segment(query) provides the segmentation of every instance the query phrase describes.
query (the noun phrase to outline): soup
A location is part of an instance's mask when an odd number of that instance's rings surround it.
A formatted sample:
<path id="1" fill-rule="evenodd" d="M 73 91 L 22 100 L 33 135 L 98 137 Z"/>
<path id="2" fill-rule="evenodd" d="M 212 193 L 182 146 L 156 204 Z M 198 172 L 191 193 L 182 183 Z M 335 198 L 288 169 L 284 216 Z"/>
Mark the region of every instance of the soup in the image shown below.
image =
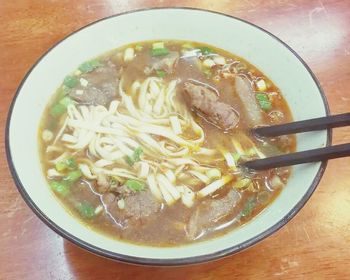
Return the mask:
<path id="1" fill-rule="evenodd" d="M 290 168 L 277 168 L 261 172 L 243 169 L 240 164 L 248 160 L 291 152 L 295 150 L 295 136 L 286 136 L 267 139 L 256 138 L 250 131 L 252 127 L 293 121 L 290 111 L 279 89 L 260 71 L 243 59 L 218 48 L 200 43 L 168 40 L 164 41 L 140 42 L 118 48 L 80 65 L 77 70 L 66 77 L 44 112 L 39 132 L 41 162 L 49 186 L 68 211 L 89 227 L 111 237 L 130 242 L 158 246 L 172 246 L 212 238 L 235 228 L 249 221 L 271 203 L 285 185 L 290 173 Z"/>

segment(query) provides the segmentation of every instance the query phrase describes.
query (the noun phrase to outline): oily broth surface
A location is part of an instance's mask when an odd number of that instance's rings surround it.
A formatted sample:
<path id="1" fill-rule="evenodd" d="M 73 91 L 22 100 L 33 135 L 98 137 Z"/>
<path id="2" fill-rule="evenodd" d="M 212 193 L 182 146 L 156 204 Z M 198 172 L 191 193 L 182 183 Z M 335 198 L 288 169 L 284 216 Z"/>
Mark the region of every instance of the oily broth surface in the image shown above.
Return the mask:
<path id="1" fill-rule="evenodd" d="M 137 225 L 122 229 L 112 221 L 108 215 L 99 215 L 91 219 L 82 219 L 75 207 L 75 197 L 86 199 L 95 207 L 99 206 L 101 197 L 96 188 L 96 181 L 84 179 L 75 184 L 70 196 L 63 198 L 57 195 L 58 199 L 72 215 L 92 229 L 114 238 L 130 242 L 155 246 L 172 246 L 195 241 L 186 239 L 186 225 L 194 210 L 200 202 L 196 201 L 192 208 L 187 208 L 178 201 L 170 207 L 162 205 L 161 214 L 154 219 L 149 219 L 145 222 L 141 219 Z M 217 82 L 203 74 L 194 63 L 180 59 L 175 72 L 166 76 L 163 80 L 179 79 L 183 81 L 190 79 L 196 80 L 216 88 L 220 93 L 221 101 L 228 103 L 240 113 L 240 121 L 237 129 L 230 132 L 225 132 L 203 119 L 194 115 L 196 120 L 205 132 L 205 147 L 212 148 L 223 147 L 230 148 L 230 138 L 235 136 L 238 130 L 249 134 L 247 124 L 246 117 L 242 108 L 242 104 L 234 89 L 234 82 L 228 79 Z M 124 87 L 126 91 L 130 90 L 133 81 L 137 79 L 142 80 L 148 77 L 144 72 L 144 68 L 151 63 L 150 51 L 152 47 L 153 42 L 139 42 L 110 51 L 100 56 L 99 60 L 110 61 L 123 69 L 122 74 L 124 78 Z M 248 217 L 236 218 L 248 198 L 258 195 L 247 191 L 241 191 L 242 198 L 234 213 L 221 219 L 219 224 L 204 233 L 195 240 L 203 240 L 213 238 L 228 232 L 252 219 L 277 197 L 281 190 L 279 188 L 270 192 L 268 199 L 265 203 L 257 205 Z M 286 102 L 277 87 L 263 73 L 243 59 L 223 50 L 204 44 L 191 42 L 194 47 L 209 47 L 216 53 L 230 59 L 242 62 L 247 66 L 247 72 L 257 78 L 262 77 L 269 86 L 269 92 L 275 92 L 277 96 L 274 100 L 274 108 L 282 111 L 284 115 L 279 123 L 283 123 L 292 121 L 291 113 Z M 48 168 L 48 162 L 53 158 L 53 154 L 46 153 L 46 144 L 40 139 L 44 129 L 49 129 L 56 135 L 63 124 L 63 118 L 59 122 L 49 114 L 50 107 L 62 97 L 62 88 L 59 88 L 48 105 L 43 115 L 39 133 L 39 147 L 42 166 L 45 174 Z M 277 169 L 259 173 L 253 181 L 262 189 L 266 189 L 266 179 L 276 173 L 280 174 L 282 181 L 286 182 L 290 173 L 290 168 Z M 295 136 L 288 136 L 288 145 L 283 144 L 281 139 L 263 140 L 270 144 L 278 146 L 282 152 L 291 152 L 295 150 Z M 126 63 L 121 59 L 119 54 L 128 47 L 134 47 L 142 44 L 143 50 L 139 52 L 133 61 Z M 165 41 L 167 49 L 181 52 L 183 41 Z M 229 187 L 223 187 L 212 195 L 215 199 L 226 195 Z M 213 166 L 219 168 L 223 174 L 230 172 L 227 166 L 223 163 L 213 163 Z M 81 151 L 75 157 L 92 157 L 85 151 Z M 177 98 L 181 99 L 182 83 L 177 86 Z M 273 123 L 267 114 L 263 114 L 266 125 Z M 250 138 L 257 144 L 261 144 L 262 139 Z"/>

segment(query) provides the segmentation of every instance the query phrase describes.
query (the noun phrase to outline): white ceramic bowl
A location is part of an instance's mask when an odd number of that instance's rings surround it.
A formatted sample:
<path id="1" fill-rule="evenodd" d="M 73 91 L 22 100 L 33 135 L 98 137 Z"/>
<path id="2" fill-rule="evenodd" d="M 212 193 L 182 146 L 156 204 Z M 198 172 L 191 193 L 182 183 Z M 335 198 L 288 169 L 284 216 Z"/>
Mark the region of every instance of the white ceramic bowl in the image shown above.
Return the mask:
<path id="1" fill-rule="evenodd" d="M 41 169 L 38 153 L 38 125 L 46 104 L 67 73 L 75 69 L 80 63 L 114 48 L 131 42 L 160 39 L 178 39 L 209 43 L 243 57 L 263 71 L 281 90 L 289 105 L 295 120 L 299 120 L 328 115 L 327 102 L 318 82 L 311 71 L 298 55 L 285 44 L 268 32 L 247 22 L 226 15 L 202 10 L 183 8 L 166 8 L 135 11 L 106 18 L 93 23 L 73 33 L 54 46 L 41 57 L 24 78 L 18 89 L 9 112 L 6 135 L 6 144 L 8 161 L 17 186 L 24 199 L 31 208 L 45 223 L 62 236 L 76 244 L 92 252 L 112 259 L 141 264 L 166 265 L 178 265 L 208 261 L 238 252 L 254 244 L 268 236 L 285 224 L 300 210 L 315 189 L 323 173 L 326 163 L 305 164 L 294 167 L 287 185 L 277 199 L 259 215 L 247 224 L 221 237 L 188 245 L 169 248 L 160 248 L 135 245 L 115 240 L 90 230 L 66 212 L 47 185 Z M 330 144 L 330 131 L 321 131 L 297 135 L 297 151 L 322 147 Z"/>

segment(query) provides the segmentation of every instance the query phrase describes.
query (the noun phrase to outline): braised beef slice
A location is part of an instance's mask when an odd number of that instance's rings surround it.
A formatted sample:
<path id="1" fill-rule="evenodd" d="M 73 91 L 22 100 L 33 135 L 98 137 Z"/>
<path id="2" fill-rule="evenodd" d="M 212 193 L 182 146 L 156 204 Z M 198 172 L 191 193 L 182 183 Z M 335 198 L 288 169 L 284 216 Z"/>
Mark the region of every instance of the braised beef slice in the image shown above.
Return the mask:
<path id="1" fill-rule="evenodd" d="M 97 207 L 100 203 L 99 195 L 95 193 L 94 193 L 93 189 L 91 185 L 88 181 L 83 180 L 79 180 L 79 181 L 75 183 L 73 187 L 70 188 L 71 192 L 69 196 L 67 196 L 67 200 L 75 207 L 78 203 L 84 202 L 88 202 L 90 204 L 94 207 Z"/>
<path id="2" fill-rule="evenodd" d="M 239 117 L 236 111 L 229 105 L 225 103 L 219 101 L 219 98 L 215 91 L 208 88 L 207 87 L 190 82 L 184 82 L 184 90 L 186 97 L 190 104 L 193 108 L 200 111 L 204 116 L 207 120 L 224 129 L 229 129 L 235 127 L 239 121 Z"/>
<path id="3" fill-rule="evenodd" d="M 78 86 L 69 93 L 70 97 L 75 100 L 81 103 L 91 105 L 101 105 L 105 106 L 109 104 L 117 95 L 118 89 L 118 72 L 115 66 L 109 64 L 105 64 L 105 65 L 94 70 L 88 73 L 82 74 L 80 77 L 88 81 L 88 85 L 85 87 L 81 85 Z"/>
<path id="4" fill-rule="evenodd" d="M 159 58 L 154 58 L 152 62 L 151 63 L 151 70 L 163 70 L 168 73 L 168 74 L 173 73 L 179 59 L 179 53 L 175 51 L 174 51 L 169 52 L 166 56 Z"/>
<path id="5" fill-rule="evenodd" d="M 102 196 L 102 201 L 105 206 L 107 211 L 118 223 L 125 224 L 136 222 L 140 220 L 152 218 L 156 213 L 160 211 L 161 204 L 155 199 L 149 190 L 137 192 L 127 195 L 123 199 L 125 204 L 124 209 L 120 209 L 117 204 L 118 200 L 122 198 L 122 196 L 118 197 L 113 193 L 107 193 Z"/>
<path id="6" fill-rule="evenodd" d="M 236 93 L 239 97 L 240 98 L 247 117 L 248 124 L 251 126 L 259 125 L 263 124 L 263 118 L 261 113 L 261 109 L 258 104 L 252 87 L 248 79 L 241 77 L 237 75 L 235 78 L 235 87 Z"/>
<path id="7" fill-rule="evenodd" d="M 230 215 L 234 215 L 238 207 L 237 206 L 241 198 L 241 196 L 238 191 L 233 189 L 228 192 L 226 196 L 218 199 L 213 198 L 211 199 L 205 200 L 200 203 L 192 214 L 187 225 L 186 230 L 187 235 L 190 240 L 194 240 L 198 236 L 204 231 L 209 231 L 215 228 L 217 222 L 222 219 Z"/>

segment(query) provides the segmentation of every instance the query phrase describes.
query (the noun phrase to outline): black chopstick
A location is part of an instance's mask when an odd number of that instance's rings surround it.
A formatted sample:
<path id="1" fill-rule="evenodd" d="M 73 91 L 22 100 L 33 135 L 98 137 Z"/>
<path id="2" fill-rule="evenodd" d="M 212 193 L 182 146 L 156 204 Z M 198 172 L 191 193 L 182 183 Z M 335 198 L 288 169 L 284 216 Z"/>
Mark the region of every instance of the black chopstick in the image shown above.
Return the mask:
<path id="1" fill-rule="evenodd" d="M 340 114 L 336 115 L 317 118 L 306 120 L 293 122 L 285 124 L 254 128 L 252 131 L 255 135 L 259 136 L 272 137 L 302 132 L 312 131 L 338 127 L 346 126 L 350 125 L 350 113 Z"/>
<path id="2" fill-rule="evenodd" d="M 241 165 L 250 169 L 259 170 L 264 170 L 272 168 L 294 165 L 313 162 L 323 161 L 335 158 L 345 157 L 350 155 L 350 144 L 342 144 L 321 148 L 315 149 L 299 152 L 293 153 L 261 159 L 256 160 L 248 161 Z"/>

